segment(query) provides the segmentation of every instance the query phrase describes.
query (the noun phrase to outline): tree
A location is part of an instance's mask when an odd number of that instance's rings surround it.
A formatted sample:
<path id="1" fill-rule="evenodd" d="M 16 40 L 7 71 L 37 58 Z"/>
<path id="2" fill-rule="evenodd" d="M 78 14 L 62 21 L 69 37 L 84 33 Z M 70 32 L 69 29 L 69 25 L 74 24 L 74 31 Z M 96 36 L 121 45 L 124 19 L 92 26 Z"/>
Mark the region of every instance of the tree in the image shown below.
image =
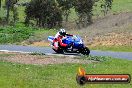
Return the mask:
<path id="1" fill-rule="evenodd" d="M 60 7 L 63 12 L 63 14 L 67 23 L 69 15 L 70 14 L 70 10 L 73 6 L 73 4 L 74 0 L 57 0 L 58 5 L 59 3 L 58 7 L 59 5 L 59 9 Z"/>
<path id="2" fill-rule="evenodd" d="M 35 21 L 37 26 L 42 27 L 52 28 L 56 26 L 60 26 L 62 22 L 62 12 L 60 8 L 58 8 L 56 1 L 57 0 L 31 0 L 31 1 L 27 7 L 26 7 L 25 11 L 26 15 L 25 24 L 29 24 L 31 20 L 34 20 Z"/>
<path id="3" fill-rule="evenodd" d="M 10 11 L 13 11 L 13 22 L 15 23 L 18 18 L 17 15 L 18 17 L 17 8 L 16 9 L 15 4 L 20 0 L 5 0 L 5 3 L 7 11 L 6 20 L 8 25 L 9 21 Z"/>
<path id="4" fill-rule="evenodd" d="M 2 0 L 0 0 L 0 9 L 2 5 Z"/>
<path id="5" fill-rule="evenodd" d="M 7 24 L 9 23 L 9 19 L 10 11 L 10 7 L 11 3 L 10 5 L 11 1 L 10 0 L 6 0 L 6 4 L 7 12 L 6 18 Z"/>
<path id="6" fill-rule="evenodd" d="M 104 17 L 110 9 L 111 9 L 113 0 L 101 0 L 102 2 L 101 6 L 100 6 L 102 9 L 103 14 L 104 12 Z"/>
<path id="7" fill-rule="evenodd" d="M 92 23 L 92 14 L 94 2 L 94 0 L 75 0 L 74 3 L 74 7 L 77 14 L 79 18 L 79 24 L 82 24 L 82 27 L 86 27 L 90 24 Z"/>

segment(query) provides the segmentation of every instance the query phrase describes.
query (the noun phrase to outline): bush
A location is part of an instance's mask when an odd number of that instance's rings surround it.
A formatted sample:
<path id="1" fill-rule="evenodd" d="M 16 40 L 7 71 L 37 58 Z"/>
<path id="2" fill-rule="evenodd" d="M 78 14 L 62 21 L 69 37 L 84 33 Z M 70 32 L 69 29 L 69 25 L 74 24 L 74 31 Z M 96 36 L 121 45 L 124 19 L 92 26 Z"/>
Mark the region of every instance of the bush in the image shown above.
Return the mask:
<path id="1" fill-rule="evenodd" d="M 28 39 L 32 34 L 33 36 L 33 31 L 35 31 L 31 28 L 27 27 L 19 27 L 15 26 L 17 27 L 10 27 L 12 26 L 8 27 L 0 28 L 0 43 L 10 43 L 23 42 L 21 41 Z"/>

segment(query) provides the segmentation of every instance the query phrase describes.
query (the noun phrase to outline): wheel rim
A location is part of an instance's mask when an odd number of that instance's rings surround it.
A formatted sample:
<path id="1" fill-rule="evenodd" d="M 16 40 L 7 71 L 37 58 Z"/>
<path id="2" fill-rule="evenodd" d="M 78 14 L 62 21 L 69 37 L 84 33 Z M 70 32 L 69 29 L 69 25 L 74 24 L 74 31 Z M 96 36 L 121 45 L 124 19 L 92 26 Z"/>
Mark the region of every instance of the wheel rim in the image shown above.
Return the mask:
<path id="1" fill-rule="evenodd" d="M 85 48 L 83 51 L 84 56 L 85 55 L 89 55 L 89 50 Z"/>

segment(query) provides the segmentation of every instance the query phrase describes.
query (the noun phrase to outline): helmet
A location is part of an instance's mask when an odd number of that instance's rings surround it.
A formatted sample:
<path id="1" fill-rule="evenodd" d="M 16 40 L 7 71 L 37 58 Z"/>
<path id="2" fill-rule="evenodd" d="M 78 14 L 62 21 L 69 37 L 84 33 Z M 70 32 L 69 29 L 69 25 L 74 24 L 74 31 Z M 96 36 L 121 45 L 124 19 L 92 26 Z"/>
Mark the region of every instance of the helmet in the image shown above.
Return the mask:
<path id="1" fill-rule="evenodd" d="M 66 34 L 66 33 L 65 29 L 60 29 L 60 33 L 59 31 L 60 35 L 65 36 Z"/>

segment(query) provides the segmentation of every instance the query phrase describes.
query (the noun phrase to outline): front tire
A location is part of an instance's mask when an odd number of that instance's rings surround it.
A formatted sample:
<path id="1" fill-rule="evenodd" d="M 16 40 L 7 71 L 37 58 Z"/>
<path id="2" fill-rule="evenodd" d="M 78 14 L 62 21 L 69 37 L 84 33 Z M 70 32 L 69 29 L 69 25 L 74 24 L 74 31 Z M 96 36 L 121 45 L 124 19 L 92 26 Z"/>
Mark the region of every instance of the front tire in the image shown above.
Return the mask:
<path id="1" fill-rule="evenodd" d="M 84 55 L 89 55 L 90 53 L 90 52 L 89 48 L 85 47 L 81 50 L 81 53 Z"/>

